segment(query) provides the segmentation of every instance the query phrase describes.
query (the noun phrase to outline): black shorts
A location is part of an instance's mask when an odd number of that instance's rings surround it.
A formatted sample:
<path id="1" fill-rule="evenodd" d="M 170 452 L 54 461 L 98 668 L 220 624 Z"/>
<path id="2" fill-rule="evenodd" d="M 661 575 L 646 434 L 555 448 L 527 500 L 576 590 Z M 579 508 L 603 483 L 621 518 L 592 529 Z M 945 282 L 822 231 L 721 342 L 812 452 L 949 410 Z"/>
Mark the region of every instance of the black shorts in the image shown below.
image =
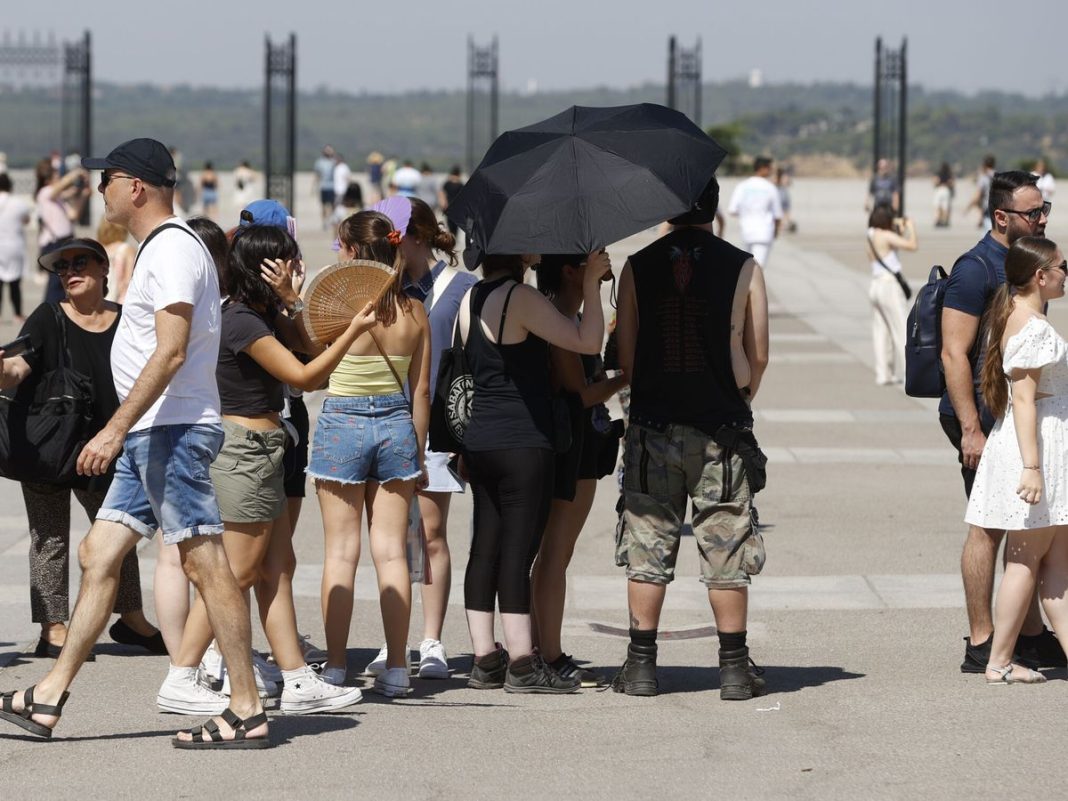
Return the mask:
<path id="1" fill-rule="evenodd" d="M 949 415 L 939 414 L 940 423 L 948 438 L 955 448 L 957 452 L 966 495 L 969 498 L 976 475 L 976 471 L 964 466 L 962 447 L 962 429 L 958 417 Z M 987 425 L 985 420 L 981 420 L 981 428 L 985 436 L 990 434 L 993 425 Z"/>
<path id="2" fill-rule="evenodd" d="M 321 204 L 325 206 L 333 206 L 336 201 L 336 195 L 333 188 L 320 188 L 320 196 Z"/>
<path id="3" fill-rule="evenodd" d="M 284 453 L 283 464 L 285 471 L 284 486 L 286 498 L 304 498 L 306 494 L 306 470 L 308 463 L 310 423 L 307 409 L 302 396 L 290 397 L 290 421 L 298 433 L 299 441 L 295 444 L 288 442 Z"/>

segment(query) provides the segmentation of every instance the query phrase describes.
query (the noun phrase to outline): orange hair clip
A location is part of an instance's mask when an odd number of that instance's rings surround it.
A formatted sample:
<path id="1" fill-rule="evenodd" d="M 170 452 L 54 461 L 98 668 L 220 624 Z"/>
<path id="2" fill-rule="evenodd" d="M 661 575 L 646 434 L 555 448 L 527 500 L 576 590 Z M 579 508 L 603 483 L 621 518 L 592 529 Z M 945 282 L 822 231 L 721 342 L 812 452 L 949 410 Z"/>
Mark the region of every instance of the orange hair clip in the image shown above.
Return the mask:
<path id="1" fill-rule="evenodd" d="M 387 238 L 390 243 L 395 246 L 399 246 L 401 242 L 402 238 L 402 233 L 398 230 L 392 230 L 387 234 Z"/>

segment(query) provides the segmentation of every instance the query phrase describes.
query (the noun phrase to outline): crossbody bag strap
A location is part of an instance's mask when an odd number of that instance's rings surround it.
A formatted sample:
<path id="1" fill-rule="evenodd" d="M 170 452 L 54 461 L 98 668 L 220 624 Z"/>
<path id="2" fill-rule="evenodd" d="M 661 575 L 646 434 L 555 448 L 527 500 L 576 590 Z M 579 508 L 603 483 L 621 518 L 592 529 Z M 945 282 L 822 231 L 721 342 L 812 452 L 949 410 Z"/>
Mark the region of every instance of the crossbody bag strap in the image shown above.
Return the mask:
<path id="1" fill-rule="evenodd" d="M 403 382 L 398 372 L 393 365 L 391 360 L 385 351 L 378 339 L 373 332 L 368 331 L 374 343 L 376 348 L 379 352 L 393 376 L 398 386 L 400 393 L 404 396 L 409 408 L 409 412 L 412 413 L 412 407 L 411 402 L 405 393 Z"/>
<path id="2" fill-rule="evenodd" d="M 429 313 L 459 272 L 445 263 L 433 282 L 430 294 L 424 302 L 426 310 Z"/>
<path id="3" fill-rule="evenodd" d="M 878 262 L 886 271 L 892 275 L 896 275 L 895 271 L 888 267 L 877 252 L 872 238 L 869 234 L 868 239 L 869 246 L 873 255 Z"/>

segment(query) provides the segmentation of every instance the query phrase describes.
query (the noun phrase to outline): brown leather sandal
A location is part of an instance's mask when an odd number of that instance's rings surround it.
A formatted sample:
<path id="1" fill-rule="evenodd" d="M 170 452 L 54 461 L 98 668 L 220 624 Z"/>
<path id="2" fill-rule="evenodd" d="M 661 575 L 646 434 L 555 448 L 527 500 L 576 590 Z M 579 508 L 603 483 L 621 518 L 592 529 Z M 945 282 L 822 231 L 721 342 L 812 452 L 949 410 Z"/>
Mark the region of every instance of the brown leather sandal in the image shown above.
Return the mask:
<path id="1" fill-rule="evenodd" d="M 228 707 L 220 716 L 233 729 L 234 735 L 232 739 L 225 739 L 214 719 L 208 720 L 203 726 L 199 726 L 187 732 L 192 736 L 192 740 L 183 740 L 176 737 L 172 739 L 173 746 L 180 749 L 198 750 L 203 749 L 263 749 L 273 747 L 268 737 L 247 738 L 248 731 L 266 723 L 268 719 L 266 713 L 262 712 L 243 721 Z"/>
<path id="2" fill-rule="evenodd" d="M 14 710 L 13 699 L 17 691 L 6 692 L 0 695 L 0 719 L 13 723 L 34 735 L 43 739 L 51 739 L 53 729 L 33 720 L 32 715 L 39 714 L 61 717 L 62 709 L 69 696 L 69 692 L 64 691 L 57 705 L 48 705 L 34 702 L 33 695 L 35 687 L 31 687 L 23 692 L 24 709 L 20 711 Z"/>

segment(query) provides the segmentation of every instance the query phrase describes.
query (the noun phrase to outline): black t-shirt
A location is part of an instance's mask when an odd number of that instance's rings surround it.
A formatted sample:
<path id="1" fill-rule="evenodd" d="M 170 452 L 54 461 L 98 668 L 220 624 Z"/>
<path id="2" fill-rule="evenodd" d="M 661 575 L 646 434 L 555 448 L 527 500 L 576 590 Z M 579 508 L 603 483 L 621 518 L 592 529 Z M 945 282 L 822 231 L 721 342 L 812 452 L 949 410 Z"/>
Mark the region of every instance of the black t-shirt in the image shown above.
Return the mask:
<path id="1" fill-rule="evenodd" d="M 253 310 L 241 302 L 229 301 L 222 306 L 220 350 L 216 373 L 222 414 L 252 416 L 281 411 L 284 403 L 282 383 L 273 377 L 248 354 L 243 351 L 262 337 L 275 336 L 275 329 L 268 317 Z"/>
<path id="2" fill-rule="evenodd" d="M 88 376 L 92 380 L 93 402 L 93 415 L 89 433 L 94 434 L 103 428 L 119 406 L 110 363 L 110 350 L 122 314 L 119 306 L 119 313 L 111 326 L 102 332 L 87 331 L 72 321 L 62 312 L 72 368 Z M 35 309 L 24 324 L 20 335 L 29 335 L 34 351 L 23 356 L 33 372 L 28 381 L 57 368 L 61 364 L 60 334 L 52 304 L 44 303 Z"/>
<path id="3" fill-rule="evenodd" d="M 452 205 L 454 200 L 464 186 L 463 181 L 457 181 L 447 180 L 442 184 L 441 189 L 445 196 L 448 205 Z"/>

